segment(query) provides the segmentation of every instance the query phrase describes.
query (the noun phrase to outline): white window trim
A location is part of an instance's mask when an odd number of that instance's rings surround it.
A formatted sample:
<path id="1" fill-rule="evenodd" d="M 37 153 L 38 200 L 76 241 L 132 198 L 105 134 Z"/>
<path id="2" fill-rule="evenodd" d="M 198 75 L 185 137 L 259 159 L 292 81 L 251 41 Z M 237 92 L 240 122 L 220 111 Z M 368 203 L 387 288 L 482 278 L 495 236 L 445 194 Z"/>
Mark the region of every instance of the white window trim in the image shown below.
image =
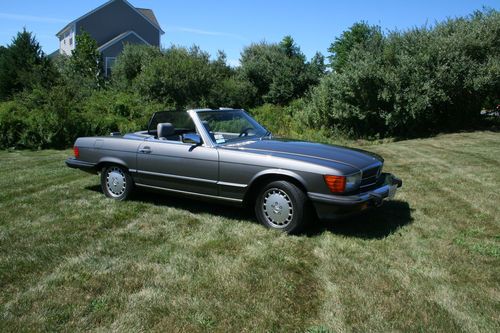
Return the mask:
<path id="1" fill-rule="evenodd" d="M 109 61 L 114 60 L 112 61 L 116 61 L 116 57 L 105 57 L 105 72 L 106 76 L 110 76 L 109 75 L 108 71 L 111 69 L 111 66 L 109 66 Z"/>

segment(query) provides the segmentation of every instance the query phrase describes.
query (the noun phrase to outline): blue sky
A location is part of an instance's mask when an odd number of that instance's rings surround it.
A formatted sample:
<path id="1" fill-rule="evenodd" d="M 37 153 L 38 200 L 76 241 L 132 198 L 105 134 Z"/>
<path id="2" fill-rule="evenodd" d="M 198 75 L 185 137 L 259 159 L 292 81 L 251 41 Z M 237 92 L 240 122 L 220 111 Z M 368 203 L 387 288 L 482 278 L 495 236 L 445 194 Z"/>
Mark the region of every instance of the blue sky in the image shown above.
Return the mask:
<path id="1" fill-rule="evenodd" d="M 167 47 L 172 44 L 187 46 L 195 44 L 214 55 L 219 48 L 227 53 L 230 63 L 235 64 L 244 46 L 264 40 L 271 42 L 276 42 L 289 33 L 309 58 L 317 51 L 327 54 L 327 48 L 334 39 L 355 22 L 364 20 L 372 24 L 378 24 L 384 29 L 404 29 L 433 23 L 447 18 L 466 15 L 484 6 L 500 10 L 500 0 L 442 0 L 398 1 L 394 0 L 360 1 L 311 0 L 307 1 L 281 0 L 255 0 L 251 1 L 237 0 L 194 0 L 172 1 L 148 0 L 130 0 L 135 7 L 153 8 L 162 27 L 166 32 L 162 39 L 162 45 Z M 55 33 L 66 24 L 107 1 L 105 0 L 65 1 L 48 1 L 32 0 L 14 1 L 0 0 L 0 45 L 7 45 L 15 34 L 24 27 L 35 33 L 45 52 L 49 53 L 57 49 L 58 43 Z"/>

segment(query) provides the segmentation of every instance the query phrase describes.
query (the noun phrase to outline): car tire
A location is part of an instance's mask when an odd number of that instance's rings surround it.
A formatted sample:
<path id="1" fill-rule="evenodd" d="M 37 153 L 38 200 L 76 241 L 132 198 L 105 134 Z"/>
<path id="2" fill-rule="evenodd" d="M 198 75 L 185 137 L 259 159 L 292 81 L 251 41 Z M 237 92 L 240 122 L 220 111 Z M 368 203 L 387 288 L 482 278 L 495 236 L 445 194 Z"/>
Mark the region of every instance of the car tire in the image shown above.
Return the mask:
<path id="1" fill-rule="evenodd" d="M 109 198 L 120 201 L 126 200 L 130 195 L 132 191 L 133 187 L 133 182 L 132 178 L 129 174 L 126 169 L 120 166 L 115 165 L 111 165 L 103 168 L 101 174 L 101 185 L 103 193 Z"/>
<path id="2" fill-rule="evenodd" d="M 302 190 L 292 183 L 285 181 L 275 181 L 268 184 L 261 189 L 255 203 L 255 214 L 260 223 L 268 228 L 282 231 L 291 234 L 296 234 L 301 232 L 312 217 L 312 209 L 307 197 Z"/>

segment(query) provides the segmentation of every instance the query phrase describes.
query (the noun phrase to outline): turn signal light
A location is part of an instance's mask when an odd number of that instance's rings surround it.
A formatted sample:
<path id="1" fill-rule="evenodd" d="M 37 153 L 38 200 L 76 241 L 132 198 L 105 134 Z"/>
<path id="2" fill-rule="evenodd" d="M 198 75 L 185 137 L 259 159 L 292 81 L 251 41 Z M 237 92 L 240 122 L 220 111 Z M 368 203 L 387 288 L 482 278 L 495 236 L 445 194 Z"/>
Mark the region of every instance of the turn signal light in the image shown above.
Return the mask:
<path id="1" fill-rule="evenodd" d="M 346 177 L 344 176 L 340 176 L 326 175 L 325 174 L 324 179 L 328 187 L 332 193 L 338 193 L 343 192 L 345 191 L 346 183 Z"/>
<path id="2" fill-rule="evenodd" d="M 80 154 L 79 149 L 77 146 L 74 146 L 73 149 L 74 156 L 75 158 L 79 158 Z"/>

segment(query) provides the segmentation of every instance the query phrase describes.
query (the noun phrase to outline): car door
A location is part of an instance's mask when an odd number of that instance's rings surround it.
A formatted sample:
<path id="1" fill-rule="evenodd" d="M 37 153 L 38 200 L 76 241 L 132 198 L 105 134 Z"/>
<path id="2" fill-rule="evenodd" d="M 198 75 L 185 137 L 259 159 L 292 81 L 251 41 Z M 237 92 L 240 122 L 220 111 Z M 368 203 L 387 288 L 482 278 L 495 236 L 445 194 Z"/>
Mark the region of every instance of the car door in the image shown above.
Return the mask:
<path id="1" fill-rule="evenodd" d="M 218 153 L 216 148 L 203 146 L 196 146 L 191 144 L 174 141 L 160 140 L 151 138 L 144 141 L 139 147 L 137 157 L 137 176 L 136 184 L 176 191 L 181 192 L 188 192 L 214 196 L 218 195 L 217 186 L 219 170 Z"/>

